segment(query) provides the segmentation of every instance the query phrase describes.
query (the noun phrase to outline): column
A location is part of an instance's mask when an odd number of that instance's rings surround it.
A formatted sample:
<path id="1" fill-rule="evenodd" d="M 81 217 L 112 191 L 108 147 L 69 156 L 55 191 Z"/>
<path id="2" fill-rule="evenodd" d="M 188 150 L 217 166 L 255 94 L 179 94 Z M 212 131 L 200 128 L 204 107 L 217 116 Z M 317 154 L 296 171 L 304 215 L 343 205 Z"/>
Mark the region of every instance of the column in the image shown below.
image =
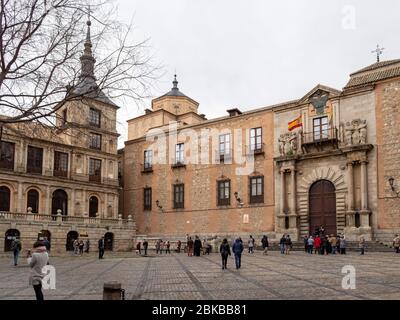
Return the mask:
<path id="1" fill-rule="evenodd" d="M 114 196 L 114 208 L 113 213 L 115 218 L 118 214 L 123 214 L 123 212 L 119 212 L 118 203 L 119 205 L 119 196 L 120 195 L 116 194 Z"/>
<path id="2" fill-rule="evenodd" d="M 294 167 L 292 168 L 291 169 L 291 211 L 289 219 L 289 228 L 296 228 L 297 226 L 297 220 L 296 201 L 296 171 Z"/>
<path id="3" fill-rule="evenodd" d="M 354 183 L 353 166 L 353 162 L 351 161 L 347 163 L 348 171 L 348 200 L 347 221 L 347 226 L 350 227 L 354 227 L 355 225 L 355 221 L 354 217 L 355 213 L 354 208 Z"/>
<path id="4" fill-rule="evenodd" d="M 50 186 L 47 186 L 46 191 L 45 206 L 45 210 L 44 214 L 49 215 L 51 215 L 51 208 L 50 204 L 52 200 L 52 198 L 50 194 Z"/>
<path id="5" fill-rule="evenodd" d="M 283 169 L 280 171 L 281 175 L 281 187 L 280 204 L 280 212 L 283 216 L 285 213 L 285 195 L 286 191 L 285 184 L 285 170 Z"/>
<path id="6" fill-rule="evenodd" d="M 104 204 L 103 209 L 99 216 L 99 217 L 104 218 L 112 218 L 112 216 L 109 216 L 108 210 L 109 212 L 108 205 L 108 195 L 107 191 L 104 195 Z"/>
<path id="7" fill-rule="evenodd" d="M 360 221 L 361 227 L 368 228 L 370 227 L 369 216 L 370 218 L 370 212 L 368 208 L 368 192 L 367 163 L 368 163 L 366 159 L 362 159 L 361 162 L 361 202 Z"/>
<path id="8" fill-rule="evenodd" d="M 27 208 L 25 208 L 25 204 L 23 200 L 23 186 L 21 182 L 19 182 L 18 185 L 17 199 L 16 208 L 18 213 L 25 213 L 27 212 Z"/>
<path id="9" fill-rule="evenodd" d="M 76 216 L 75 211 L 75 189 L 71 189 L 71 198 L 70 205 L 68 209 L 68 215 L 75 216 Z"/>
<path id="10" fill-rule="evenodd" d="M 362 160 L 361 163 L 361 210 L 368 210 L 368 192 L 367 187 L 368 189 L 367 174 L 367 162 L 366 160 Z"/>

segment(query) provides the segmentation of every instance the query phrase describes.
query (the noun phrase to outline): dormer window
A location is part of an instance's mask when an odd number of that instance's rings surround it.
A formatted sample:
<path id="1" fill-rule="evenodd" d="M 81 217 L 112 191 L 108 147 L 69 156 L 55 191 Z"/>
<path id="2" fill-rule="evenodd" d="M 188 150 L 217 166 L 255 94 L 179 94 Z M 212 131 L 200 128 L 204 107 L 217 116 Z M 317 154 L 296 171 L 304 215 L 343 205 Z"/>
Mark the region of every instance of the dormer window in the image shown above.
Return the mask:
<path id="1" fill-rule="evenodd" d="M 101 114 L 99 110 L 92 108 L 90 108 L 89 115 L 89 123 L 91 126 L 100 127 Z"/>

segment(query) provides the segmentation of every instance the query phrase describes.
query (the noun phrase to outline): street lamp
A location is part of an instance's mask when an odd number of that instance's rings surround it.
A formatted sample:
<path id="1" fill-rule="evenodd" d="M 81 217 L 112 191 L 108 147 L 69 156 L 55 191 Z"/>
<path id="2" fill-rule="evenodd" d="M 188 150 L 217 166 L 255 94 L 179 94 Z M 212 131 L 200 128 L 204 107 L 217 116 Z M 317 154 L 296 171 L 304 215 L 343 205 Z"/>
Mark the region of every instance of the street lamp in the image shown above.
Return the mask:
<path id="1" fill-rule="evenodd" d="M 397 197 L 400 197 L 400 191 L 396 191 L 394 185 L 394 180 L 396 180 L 392 177 L 391 176 L 388 180 L 392 191 L 393 192 L 395 193 Z"/>
<path id="2" fill-rule="evenodd" d="M 238 194 L 238 192 L 234 192 L 234 194 L 235 198 L 240 206 L 243 206 L 244 204 Z"/>

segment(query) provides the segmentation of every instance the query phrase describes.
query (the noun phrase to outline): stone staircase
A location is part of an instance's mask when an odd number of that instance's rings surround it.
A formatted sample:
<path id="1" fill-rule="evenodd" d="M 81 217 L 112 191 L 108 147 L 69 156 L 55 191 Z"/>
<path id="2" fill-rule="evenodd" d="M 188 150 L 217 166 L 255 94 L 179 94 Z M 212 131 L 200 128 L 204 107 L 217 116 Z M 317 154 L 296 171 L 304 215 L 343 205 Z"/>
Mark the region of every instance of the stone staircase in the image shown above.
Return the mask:
<path id="1" fill-rule="evenodd" d="M 367 241 L 366 244 L 366 252 L 393 252 L 393 248 L 377 241 Z M 358 244 L 358 242 L 354 241 L 347 241 L 346 251 L 352 251 L 350 252 L 358 251 L 360 250 Z M 304 245 L 303 241 L 293 241 L 293 246 L 292 251 L 304 251 Z M 274 242 L 269 244 L 269 250 L 275 251 L 279 251 L 280 249 L 279 244 L 278 242 Z M 262 250 L 261 246 L 257 246 L 257 249 Z"/>

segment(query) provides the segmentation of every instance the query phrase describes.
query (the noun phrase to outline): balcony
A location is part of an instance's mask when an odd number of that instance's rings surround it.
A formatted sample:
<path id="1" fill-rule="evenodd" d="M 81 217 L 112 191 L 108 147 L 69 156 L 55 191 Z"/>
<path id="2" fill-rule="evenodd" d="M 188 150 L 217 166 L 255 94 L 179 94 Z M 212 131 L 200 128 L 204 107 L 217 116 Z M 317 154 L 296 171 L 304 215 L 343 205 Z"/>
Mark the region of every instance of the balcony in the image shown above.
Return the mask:
<path id="1" fill-rule="evenodd" d="M 133 221 L 129 219 L 128 220 L 120 218 L 103 218 L 85 217 L 79 216 L 57 215 L 50 215 L 31 213 L 0 212 L 0 222 L 12 222 L 16 221 L 20 222 L 37 223 L 41 224 L 45 222 L 52 223 L 61 223 L 64 225 L 83 225 L 110 226 L 129 226 L 133 225 Z"/>
<path id="2" fill-rule="evenodd" d="M 184 168 L 186 167 L 186 163 L 185 165 L 184 160 L 180 159 L 182 160 L 175 160 L 171 166 L 172 169 L 180 168 Z"/>
<path id="3" fill-rule="evenodd" d="M 259 144 L 251 145 L 247 146 L 246 149 L 246 155 L 253 155 L 254 153 L 254 156 L 259 155 L 264 155 L 265 153 L 265 144 L 263 143 L 257 143 Z"/>
<path id="4" fill-rule="evenodd" d="M 318 151 L 321 151 L 325 145 L 330 145 L 336 148 L 338 147 L 338 132 L 337 128 L 331 128 L 316 132 L 302 133 L 301 142 L 302 148 L 306 150 L 310 147 L 316 147 Z"/>
<path id="5" fill-rule="evenodd" d="M 101 183 L 101 175 L 93 175 L 89 174 L 89 182 L 96 182 Z"/>
<path id="6" fill-rule="evenodd" d="M 151 163 L 146 163 L 141 165 L 141 172 L 142 174 L 151 173 L 153 172 L 153 167 Z"/>

